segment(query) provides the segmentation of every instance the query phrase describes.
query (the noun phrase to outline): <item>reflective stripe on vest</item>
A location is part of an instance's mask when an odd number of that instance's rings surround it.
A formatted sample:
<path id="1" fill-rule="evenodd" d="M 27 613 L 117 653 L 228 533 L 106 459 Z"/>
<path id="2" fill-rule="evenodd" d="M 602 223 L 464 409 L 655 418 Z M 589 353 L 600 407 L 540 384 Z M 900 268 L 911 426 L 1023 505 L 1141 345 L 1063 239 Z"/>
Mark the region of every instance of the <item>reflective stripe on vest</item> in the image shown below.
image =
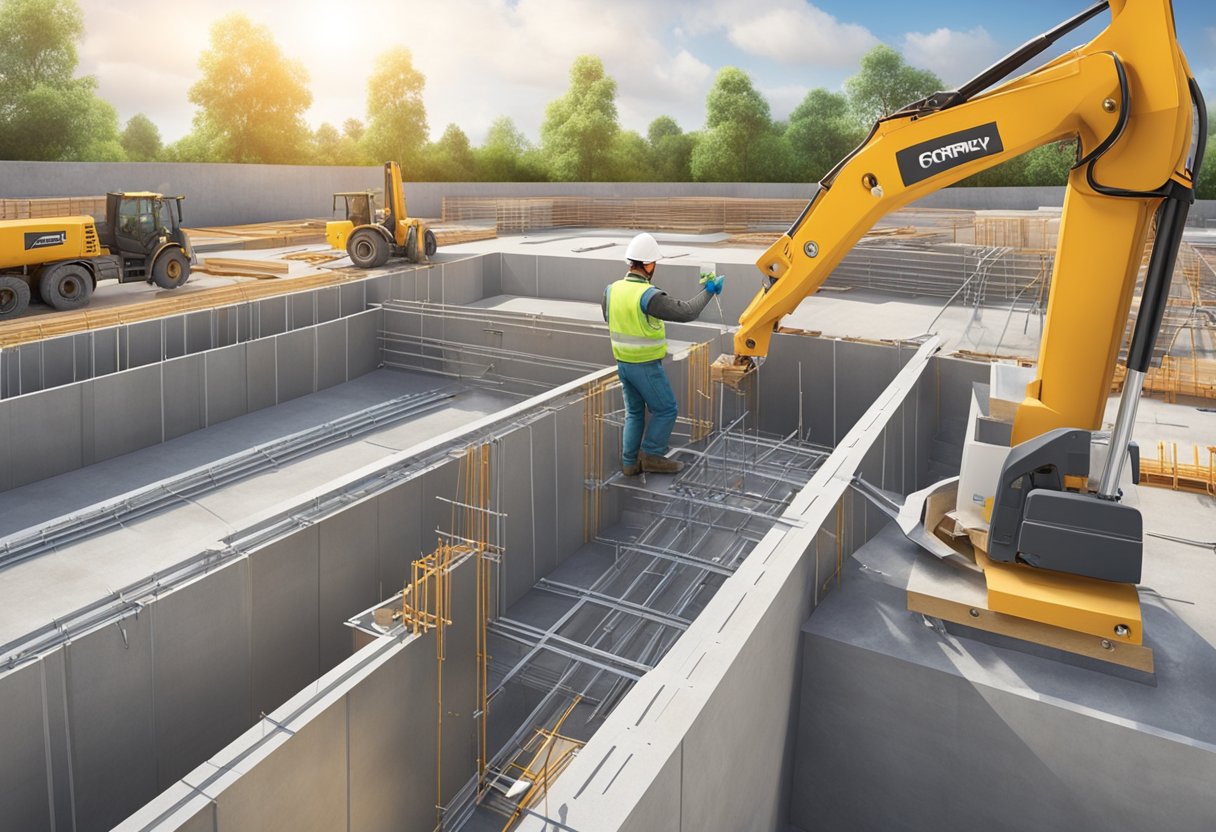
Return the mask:
<path id="1" fill-rule="evenodd" d="M 645 314 L 641 308 L 641 298 L 651 286 L 649 282 L 637 279 L 624 278 L 615 282 L 608 287 L 608 320 L 614 357 L 619 361 L 630 363 L 642 363 L 663 358 L 667 351 L 664 322 Z"/>

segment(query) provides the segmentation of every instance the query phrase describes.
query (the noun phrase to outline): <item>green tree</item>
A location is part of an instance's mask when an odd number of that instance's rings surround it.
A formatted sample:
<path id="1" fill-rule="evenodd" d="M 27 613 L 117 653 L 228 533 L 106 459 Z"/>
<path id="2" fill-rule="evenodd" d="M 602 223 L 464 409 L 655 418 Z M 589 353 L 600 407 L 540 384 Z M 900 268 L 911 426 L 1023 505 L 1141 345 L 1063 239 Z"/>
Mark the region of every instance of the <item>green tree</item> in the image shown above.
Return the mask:
<path id="1" fill-rule="evenodd" d="M 860 71 L 845 81 L 845 86 L 851 108 L 856 118 L 866 126 L 910 104 L 944 88 L 943 81 L 934 73 L 909 66 L 898 52 L 884 44 L 879 44 L 862 56 Z"/>
<path id="2" fill-rule="evenodd" d="M 1210 132 L 1206 142 L 1206 148 L 1201 169 L 1197 177 L 1196 186 L 1196 196 L 1200 199 L 1216 199 L 1216 147 L 1211 140 Z"/>
<path id="3" fill-rule="evenodd" d="M 690 166 L 693 179 L 699 181 L 769 181 L 775 173 L 774 166 L 780 158 L 779 143 L 772 140 L 773 127 L 769 105 L 746 73 L 735 67 L 724 67 L 718 73 L 707 98 L 706 131 L 691 151 Z"/>
<path id="4" fill-rule="evenodd" d="M 609 157 L 619 132 L 618 115 L 615 100 L 616 82 L 606 74 L 601 59 L 591 56 L 580 56 L 574 60 L 570 75 L 570 86 L 566 94 L 548 104 L 541 130 L 542 144 L 551 178 L 562 181 L 593 181 L 607 179 L 611 166 Z"/>
<path id="5" fill-rule="evenodd" d="M 111 162 L 125 161 L 127 156 L 121 141 L 117 111 L 110 103 L 92 96 L 83 107 L 78 119 L 78 123 L 86 137 L 86 141 L 74 157 L 80 161 Z"/>
<path id="6" fill-rule="evenodd" d="M 819 181 L 839 161 L 854 149 L 864 137 L 864 132 L 849 112 L 848 101 L 844 96 L 821 89 L 813 89 L 791 113 L 785 135 L 791 152 L 791 178 L 796 181 Z"/>
<path id="7" fill-rule="evenodd" d="M 323 123 L 312 134 L 312 158 L 315 165 L 340 165 L 353 166 L 370 164 L 371 160 L 367 159 L 357 140 L 347 132 L 341 132 L 331 124 Z"/>
<path id="8" fill-rule="evenodd" d="M 398 161 L 406 178 L 416 178 L 422 161 L 419 155 L 426 144 L 429 129 L 422 95 L 425 84 L 425 76 L 413 66 L 411 51 L 403 47 L 393 47 L 379 55 L 368 83 L 367 113 L 369 121 L 362 141 L 369 154 L 378 161 Z"/>
<path id="9" fill-rule="evenodd" d="M 1075 140 L 1050 143 L 1034 149 L 1024 154 L 1025 164 L 1024 180 L 1017 184 L 1031 186 L 1061 186 L 1067 183 L 1070 170 L 1076 161 L 1077 144 Z"/>
<path id="10" fill-rule="evenodd" d="M 649 147 L 650 165 L 657 181 L 676 182 L 686 182 L 691 180 L 690 161 L 694 142 L 692 135 L 684 133 L 674 119 L 668 116 L 659 116 L 649 126 L 647 134 Z"/>
<path id="11" fill-rule="evenodd" d="M 424 152 L 424 166 L 419 178 L 432 181 L 456 182 L 471 181 L 475 178 L 475 161 L 469 138 L 457 124 L 449 124 L 438 141 L 428 146 Z"/>
<path id="12" fill-rule="evenodd" d="M 47 160 L 120 160 L 125 157 L 118 141 L 118 121 L 113 107 L 95 96 L 96 79 L 91 76 L 74 77 L 78 61 L 76 46 L 83 34 L 83 17 L 75 0 L 1 0 L 0 5 L 0 159 Z"/>
<path id="13" fill-rule="evenodd" d="M 959 183 L 963 186 L 1011 187 L 1038 186 L 1061 186 L 1066 184 L 1070 170 L 1076 159 L 1076 141 L 1064 141 L 1050 143 L 1013 158 L 994 167 L 971 176 Z"/>
<path id="14" fill-rule="evenodd" d="M 972 175 L 958 183 L 959 186 L 995 187 L 1006 187 L 1021 186 L 1026 184 L 1026 174 L 1027 161 L 1026 154 L 1008 160 L 996 166 Z"/>
<path id="15" fill-rule="evenodd" d="M 531 148 L 529 142 L 510 117 L 503 116 L 497 119 L 491 124 L 483 144 L 474 151 L 475 160 L 478 177 L 481 181 L 498 182 L 527 181 L 533 178 L 528 176 L 524 169 L 524 156 Z"/>
<path id="16" fill-rule="evenodd" d="M 254 23 L 242 13 L 232 13 L 212 24 L 209 48 L 202 52 L 198 61 L 203 77 L 189 89 L 189 100 L 200 108 L 194 119 L 195 132 L 218 143 L 214 154 L 228 161 L 256 163 L 292 163 L 303 161 L 311 134 L 302 116 L 313 100 L 308 87 L 308 74 L 302 62 L 288 59 L 281 51 L 268 27 Z"/>
<path id="17" fill-rule="evenodd" d="M 220 137 L 214 131 L 210 125 L 196 118 L 194 128 L 191 132 L 177 141 L 165 146 L 161 153 L 161 160 L 168 162 L 200 162 L 204 163 L 230 161 L 223 153 Z"/>
<path id="18" fill-rule="evenodd" d="M 162 149 L 162 141 L 158 128 L 146 115 L 139 113 L 129 119 L 121 136 L 121 143 L 128 159 L 132 161 L 155 161 L 159 156 Z"/>
<path id="19" fill-rule="evenodd" d="M 651 147 L 645 138 L 635 131 L 621 131 L 617 135 L 609 154 L 609 166 L 610 178 L 614 181 L 655 181 L 655 175 L 651 163 Z"/>
<path id="20" fill-rule="evenodd" d="M 365 127 L 359 119 L 353 118 L 349 118 L 344 121 L 342 128 L 343 135 L 355 142 L 360 142 L 365 132 Z"/>

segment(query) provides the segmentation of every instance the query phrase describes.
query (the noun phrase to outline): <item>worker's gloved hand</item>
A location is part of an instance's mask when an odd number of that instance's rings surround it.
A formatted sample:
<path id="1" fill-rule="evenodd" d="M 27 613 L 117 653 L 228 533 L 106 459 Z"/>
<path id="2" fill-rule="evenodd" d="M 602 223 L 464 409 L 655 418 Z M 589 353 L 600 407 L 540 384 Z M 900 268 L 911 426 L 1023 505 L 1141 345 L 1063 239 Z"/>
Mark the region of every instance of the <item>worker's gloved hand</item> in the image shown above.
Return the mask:
<path id="1" fill-rule="evenodd" d="M 700 280 L 700 284 L 712 295 L 717 295 L 721 293 L 725 276 L 708 273 L 702 273 Z"/>

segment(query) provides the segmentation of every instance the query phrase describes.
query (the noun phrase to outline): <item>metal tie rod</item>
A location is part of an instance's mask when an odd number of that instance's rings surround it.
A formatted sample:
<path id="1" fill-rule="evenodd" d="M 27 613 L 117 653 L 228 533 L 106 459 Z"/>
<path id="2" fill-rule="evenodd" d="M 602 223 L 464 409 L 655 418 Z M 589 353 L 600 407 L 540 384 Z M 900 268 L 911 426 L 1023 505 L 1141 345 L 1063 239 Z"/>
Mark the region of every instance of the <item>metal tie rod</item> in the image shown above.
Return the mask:
<path id="1" fill-rule="evenodd" d="M 500 636 L 524 645 L 534 645 L 537 651 L 542 650 L 554 653 L 579 664 L 591 666 L 635 681 L 641 680 L 641 674 L 632 672 L 621 667 L 601 662 L 583 655 L 579 655 L 573 651 L 564 649 L 546 640 L 535 643 L 526 636 L 504 630 L 496 632 Z"/>
<path id="2" fill-rule="evenodd" d="M 490 623 L 490 629 L 509 636 L 511 629 L 523 637 L 533 637 L 546 647 L 556 643 L 574 651 L 585 651 L 593 658 L 603 662 L 613 663 L 639 673 L 645 673 L 652 669 L 651 666 L 586 644 L 582 642 L 508 618 L 499 618 Z M 578 660 L 587 660 L 585 656 Z"/>
<path id="3" fill-rule="evenodd" d="M 684 618 L 664 613 L 646 606 L 592 590 L 551 580 L 547 578 L 541 578 L 535 586 L 552 593 L 573 598 L 585 598 L 592 602 L 605 605 L 617 611 L 638 616 L 655 623 L 686 631 L 691 622 Z"/>
<path id="4" fill-rule="evenodd" d="M 594 541 L 601 543 L 614 546 L 618 557 L 623 554 L 635 553 L 640 555 L 668 560 L 680 565 L 686 565 L 702 569 L 706 571 L 728 577 L 734 573 L 735 569 L 725 566 L 718 562 L 704 559 L 694 555 L 639 542 L 623 541 L 605 537 L 597 536 Z M 664 518 L 675 520 L 680 518 Z"/>
<path id="5" fill-rule="evenodd" d="M 723 511 L 744 514 L 762 520 L 796 528 L 804 528 L 806 523 L 797 518 L 757 511 L 741 506 L 734 505 L 724 500 L 720 502 L 711 500 L 698 498 L 688 494 L 665 493 L 626 483 L 620 472 L 615 472 L 605 484 L 630 491 L 640 492 L 656 499 L 667 497 L 666 503 L 687 503 Z"/>

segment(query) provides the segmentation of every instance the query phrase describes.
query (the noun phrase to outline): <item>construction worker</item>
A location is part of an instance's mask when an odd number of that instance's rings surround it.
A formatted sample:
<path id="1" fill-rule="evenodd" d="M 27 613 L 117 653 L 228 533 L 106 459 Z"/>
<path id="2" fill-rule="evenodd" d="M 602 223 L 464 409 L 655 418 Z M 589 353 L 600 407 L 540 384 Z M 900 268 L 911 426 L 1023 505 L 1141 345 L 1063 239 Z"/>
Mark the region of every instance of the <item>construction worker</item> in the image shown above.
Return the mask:
<path id="1" fill-rule="evenodd" d="M 622 469 L 625 475 L 634 476 L 641 472 L 676 473 L 682 469 L 683 463 L 666 458 L 669 438 L 677 417 L 678 405 L 661 361 L 667 351 L 664 321 L 687 322 L 695 320 L 713 296 L 720 293 L 724 277 L 710 274 L 701 276 L 703 291 L 689 301 L 675 300 L 651 284 L 657 261 L 663 256 L 652 234 L 642 233 L 633 238 L 626 248 L 625 258 L 629 265 L 628 275 L 606 287 L 602 301 L 603 315 L 609 325 L 613 354 L 616 359 L 626 407 L 622 449 Z M 651 413 L 648 425 L 645 416 L 647 409 Z"/>

